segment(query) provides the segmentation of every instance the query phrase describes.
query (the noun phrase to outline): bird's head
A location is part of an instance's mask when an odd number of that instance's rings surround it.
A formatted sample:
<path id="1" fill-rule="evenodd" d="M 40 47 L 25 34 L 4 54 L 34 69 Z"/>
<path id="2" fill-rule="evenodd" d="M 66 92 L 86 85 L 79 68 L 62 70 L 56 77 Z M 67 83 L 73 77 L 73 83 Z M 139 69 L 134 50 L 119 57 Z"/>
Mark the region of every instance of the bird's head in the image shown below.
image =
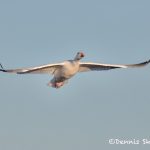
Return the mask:
<path id="1" fill-rule="evenodd" d="M 73 60 L 79 60 L 83 58 L 85 56 L 83 52 L 78 52 L 76 55 L 75 59 Z"/>

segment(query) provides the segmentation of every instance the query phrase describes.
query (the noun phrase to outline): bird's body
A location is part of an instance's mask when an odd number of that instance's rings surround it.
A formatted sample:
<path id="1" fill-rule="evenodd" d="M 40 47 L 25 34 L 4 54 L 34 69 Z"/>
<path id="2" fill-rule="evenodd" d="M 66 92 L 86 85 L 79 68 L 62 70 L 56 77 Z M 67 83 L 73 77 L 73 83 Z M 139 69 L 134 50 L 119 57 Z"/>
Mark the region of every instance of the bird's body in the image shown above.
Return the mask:
<path id="1" fill-rule="evenodd" d="M 72 77 L 78 72 L 79 68 L 79 61 L 67 60 L 69 61 L 65 61 L 64 64 L 66 64 L 62 66 L 61 69 L 56 70 L 54 73 L 54 78 L 47 84 L 50 86 L 58 88 L 64 85 L 66 82 L 68 80 Z"/>
<path id="2" fill-rule="evenodd" d="M 66 65 L 62 66 L 62 68 L 60 70 L 56 71 L 55 77 L 59 76 L 58 77 L 61 75 L 63 77 L 64 77 L 68 79 L 75 75 L 78 71 L 79 69 L 79 61 L 67 60 L 69 61 L 65 61 L 64 64 Z"/>
<path id="3" fill-rule="evenodd" d="M 48 83 L 48 85 L 55 88 L 59 88 L 64 85 L 67 81 L 75 75 L 80 72 L 95 71 L 107 70 L 119 68 L 129 68 L 138 67 L 142 67 L 150 63 L 150 60 L 137 64 L 123 65 L 119 65 L 105 64 L 89 62 L 80 62 L 80 61 L 84 56 L 85 55 L 81 52 L 78 52 L 75 58 L 72 60 L 65 61 L 61 63 L 51 64 L 35 67 L 18 69 L 14 69 L 8 70 L 4 69 L 2 65 L 0 63 L 1 68 L 0 71 L 10 73 L 25 74 L 29 73 L 38 74 L 51 74 L 54 76 L 52 80 Z"/>

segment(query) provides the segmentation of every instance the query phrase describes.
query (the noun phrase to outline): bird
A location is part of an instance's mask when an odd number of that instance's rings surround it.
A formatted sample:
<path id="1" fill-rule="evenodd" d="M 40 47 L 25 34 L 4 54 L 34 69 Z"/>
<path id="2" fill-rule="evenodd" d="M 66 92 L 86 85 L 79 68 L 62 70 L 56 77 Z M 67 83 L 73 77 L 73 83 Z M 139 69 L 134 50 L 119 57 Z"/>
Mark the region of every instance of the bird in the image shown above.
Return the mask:
<path id="1" fill-rule="evenodd" d="M 52 79 L 47 85 L 54 88 L 58 88 L 57 89 L 61 87 L 66 83 L 67 83 L 69 79 L 76 75 L 78 73 L 92 71 L 98 71 L 114 69 L 120 68 L 124 68 L 124 69 L 128 68 L 143 67 L 150 63 L 150 60 L 141 63 L 135 64 L 129 64 L 125 65 L 113 64 L 108 64 L 89 62 L 83 62 L 79 61 L 86 55 L 82 52 L 78 52 L 75 57 L 74 59 L 63 61 L 65 62 L 51 64 L 43 65 L 35 67 L 26 68 L 16 69 L 4 69 L 1 63 L 0 65 L 1 69 L 0 70 L 2 72 L 10 73 L 23 74 L 49 74 L 53 75 L 53 77 Z"/>

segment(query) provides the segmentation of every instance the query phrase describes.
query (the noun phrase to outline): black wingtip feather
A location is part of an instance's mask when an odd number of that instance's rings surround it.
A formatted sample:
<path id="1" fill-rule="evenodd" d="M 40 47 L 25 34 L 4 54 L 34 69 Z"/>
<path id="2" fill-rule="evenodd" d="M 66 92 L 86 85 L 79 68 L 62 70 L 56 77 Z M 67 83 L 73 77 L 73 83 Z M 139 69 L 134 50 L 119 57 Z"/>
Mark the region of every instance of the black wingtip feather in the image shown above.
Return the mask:
<path id="1" fill-rule="evenodd" d="M 148 61 L 144 62 L 143 63 L 144 64 L 149 64 L 150 62 L 150 58 Z M 142 64 L 142 63 L 141 63 L 141 64 Z"/>
<path id="2" fill-rule="evenodd" d="M 0 69 L 0 71 L 4 72 L 8 72 L 6 70 Z"/>
<path id="3" fill-rule="evenodd" d="M 142 67 L 149 64 L 150 62 L 150 60 L 137 64 L 129 65 L 129 67 Z"/>
<path id="4" fill-rule="evenodd" d="M 4 69 L 1 63 L 0 62 L 0 67 L 1 67 L 3 71 Z"/>
<path id="5" fill-rule="evenodd" d="M 1 67 L 0 71 L 5 72 L 7 72 L 3 67 L 1 63 L 0 62 L 0 67 Z"/>

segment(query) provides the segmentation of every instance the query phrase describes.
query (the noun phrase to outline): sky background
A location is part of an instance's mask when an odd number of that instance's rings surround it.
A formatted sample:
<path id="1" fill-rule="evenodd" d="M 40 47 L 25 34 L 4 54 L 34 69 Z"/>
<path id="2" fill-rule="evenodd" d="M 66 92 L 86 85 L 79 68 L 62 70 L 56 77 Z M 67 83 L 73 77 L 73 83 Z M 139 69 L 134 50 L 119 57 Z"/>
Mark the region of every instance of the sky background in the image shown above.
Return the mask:
<path id="1" fill-rule="evenodd" d="M 92 72 L 79 74 L 70 80 L 69 83 L 59 90 L 51 88 L 46 85 L 52 77 L 48 75 L 16 75 L 0 73 L 0 149 L 5 150 L 41 150 L 45 149 L 60 150 L 92 150 L 109 149 L 114 150 L 119 149 L 126 150 L 149 149 L 150 145 L 109 145 L 108 140 L 113 138 L 126 139 L 137 139 L 150 138 L 149 128 L 150 124 L 149 113 L 150 115 L 150 96 L 149 92 L 150 76 L 150 65 L 146 67 L 138 69 L 116 70 L 101 72 Z M 0 0 L 0 61 L 6 69 L 15 68 L 36 66 L 49 63 L 61 62 L 61 61 L 74 58 L 78 51 L 83 51 L 86 56 L 82 61 L 91 61 L 104 63 L 121 64 L 127 64 L 141 62 L 150 59 L 150 1 L 146 0 L 86 0 L 78 0 L 74 1 L 70 0 L 28 0 L 24 1 L 20 0 Z"/>

